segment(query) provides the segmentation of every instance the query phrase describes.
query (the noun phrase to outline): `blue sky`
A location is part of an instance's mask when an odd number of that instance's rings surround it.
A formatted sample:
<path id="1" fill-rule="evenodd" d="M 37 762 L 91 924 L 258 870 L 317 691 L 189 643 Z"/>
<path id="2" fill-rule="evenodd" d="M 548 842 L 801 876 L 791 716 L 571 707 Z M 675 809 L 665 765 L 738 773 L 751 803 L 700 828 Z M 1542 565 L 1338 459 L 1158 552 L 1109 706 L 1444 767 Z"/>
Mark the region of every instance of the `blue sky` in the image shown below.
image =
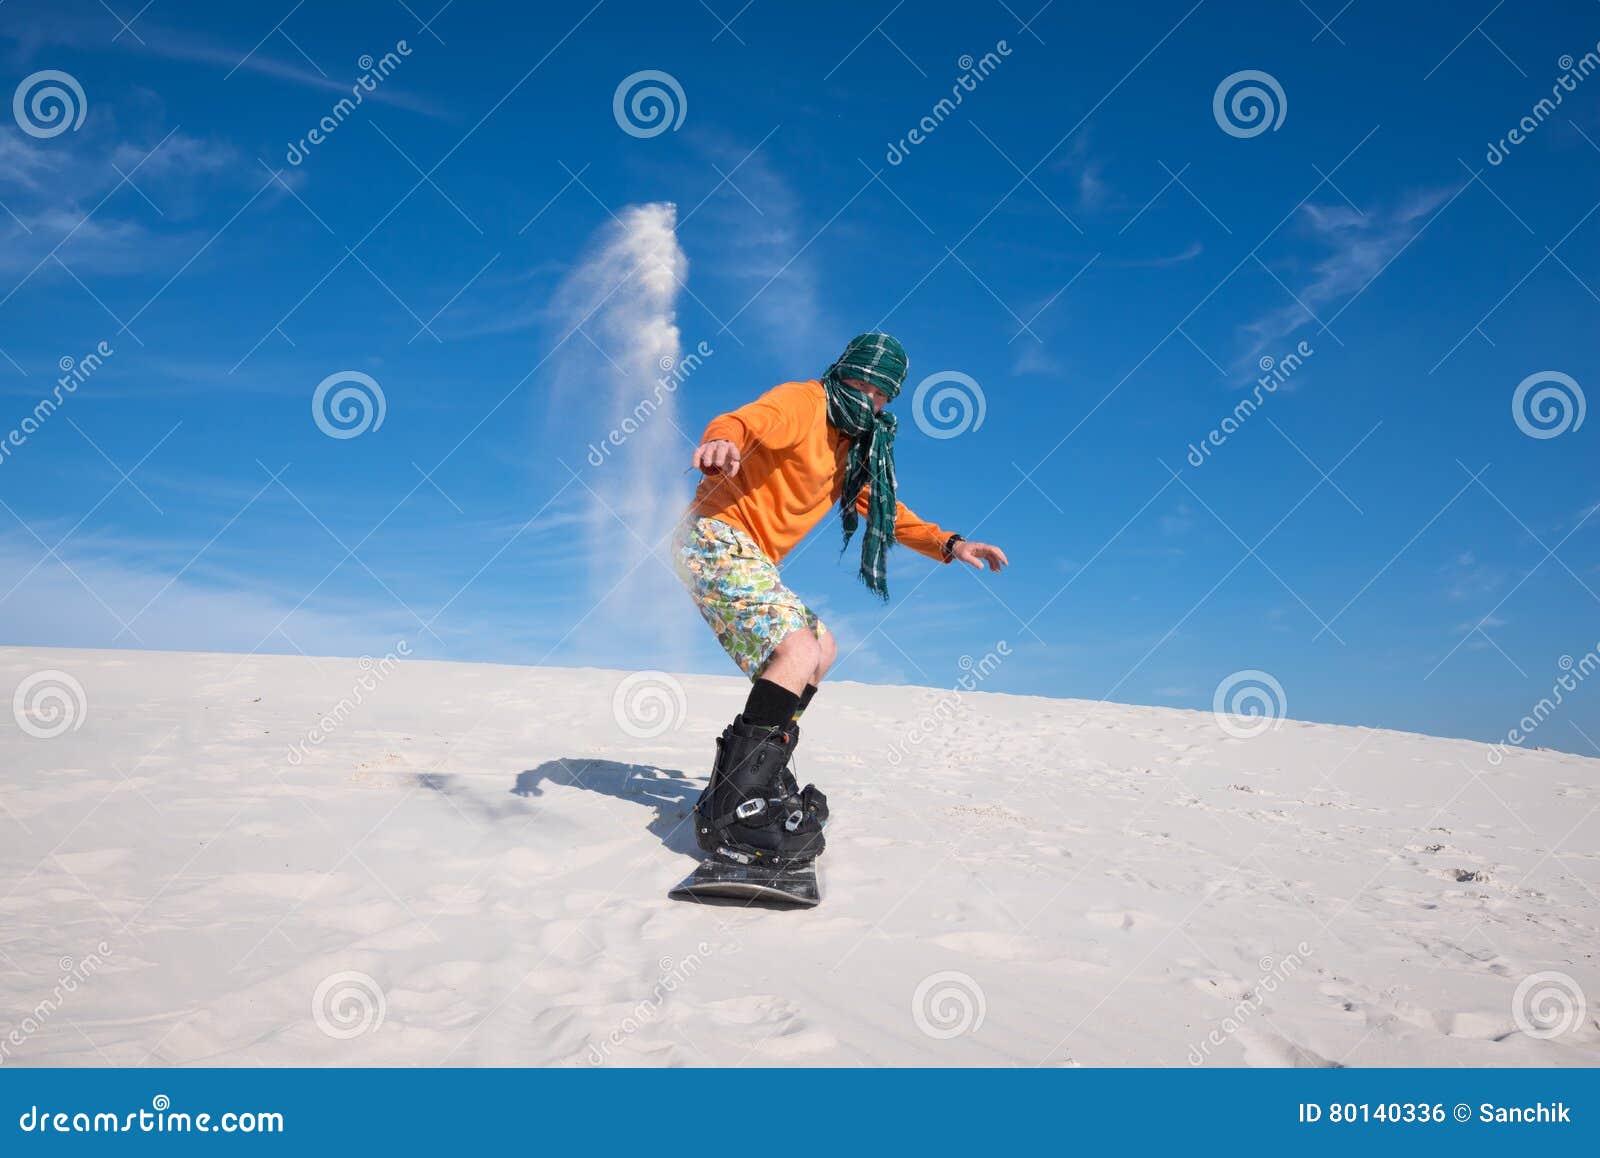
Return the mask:
<path id="1" fill-rule="evenodd" d="M 1005 547 L 1015 566 L 986 578 L 894 552 L 888 608 L 858 586 L 830 518 L 785 570 L 842 637 L 841 678 L 951 686 L 964 656 L 1011 648 L 985 689 L 1198 708 L 1236 671 L 1270 672 L 1294 717 L 1497 740 L 1600 640 L 1599 419 L 1533 438 L 1513 418 L 1518 383 L 1551 372 L 1569 409 L 1600 381 L 1600 78 L 1577 79 L 1549 115 L 1533 111 L 1600 43 L 1600 4 L 1444 5 L 1426 15 L 1376 3 L 1067 5 L 578 4 L 495 9 L 396 3 L 193 6 L 10 1 L 0 11 L 6 91 L 65 72 L 83 92 L 76 128 L 0 120 L 0 428 L 18 431 L 72 358 L 113 351 L 0 460 L 0 634 L 15 644 L 379 655 L 404 638 L 418 655 L 455 659 L 733 673 L 649 546 L 686 493 L 689 443 L 709 418 L 784 380 L 817 376 L 851 333 L 881 326 L 904 340 L 912 361 L 897 450 L 902 497 L 923 516 Z M 711 350 L 634 440 L 593 466 L 586 455 L 650 387 L 638 344 L 652 317 L 675 325 L 678 346 Z M 634 244 L 629 206 L 666 205 L 682 274 L 653 297 L 594 293 L 595 280 Z M 333 439 L 312 418 L 317 384 L 346 370 L 371 376 L 385 399 L 382 426 Z M 982 426 L 939 439 L 914 420 L 913 386 L 943 370 L 967 375 L 984 399 Z M 675 129 L 625 132 L 613 99 L 626 76 L 666 72 L 684 95 Z M 1218 120 L 1218 85 L 1245 70 L 1268 74 L 1283 94 L 1274 128 Z M 1578 685 L 1530 742 L 1595 754 L 1600 689 Z M 1301 361 L 1196 467 L 1189 453 L 1251 396 L 1260 358 Z M 318 144 L 306 136 L 387 52 L 394 64 Z M 1491 163 L 1488 151 L 1528 116 L 1533 126 Z"/>

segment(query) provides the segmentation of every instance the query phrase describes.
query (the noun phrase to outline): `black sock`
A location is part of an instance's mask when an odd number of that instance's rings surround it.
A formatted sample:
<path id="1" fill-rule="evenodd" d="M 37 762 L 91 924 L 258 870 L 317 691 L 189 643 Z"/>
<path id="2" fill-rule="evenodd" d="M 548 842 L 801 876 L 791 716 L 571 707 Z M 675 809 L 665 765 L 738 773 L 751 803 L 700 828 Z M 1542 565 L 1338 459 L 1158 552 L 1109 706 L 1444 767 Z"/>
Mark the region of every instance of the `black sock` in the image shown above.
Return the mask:
<path id="1" fill-rule="evenodd" d="M 818 690 L 818 686 L 814 684 L 808 684 L 800 695 L 797 706 L 794 712 L 794 718 L 798 719 L 805 710 Z"/>
<path id="2" fill-rule="evenodd" d="M 799 695 L 770 680 L 762 678 L 755 681 L 743 712 L 743 720 L 748 725 L 762 727 L 777 727 L 787 724 L 792 718 L 800 699 Z"/>

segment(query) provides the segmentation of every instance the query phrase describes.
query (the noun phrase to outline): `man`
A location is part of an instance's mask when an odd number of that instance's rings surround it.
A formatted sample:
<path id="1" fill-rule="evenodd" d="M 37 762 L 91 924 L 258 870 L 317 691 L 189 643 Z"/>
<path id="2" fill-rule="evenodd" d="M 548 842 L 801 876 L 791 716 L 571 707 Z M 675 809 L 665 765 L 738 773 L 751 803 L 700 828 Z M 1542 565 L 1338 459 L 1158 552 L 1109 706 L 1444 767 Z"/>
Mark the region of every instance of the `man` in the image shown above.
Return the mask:
<path id="1" fill-rule="evenodd" d="M 695 809 L 699 847 L 718 860 L 779 866 L 809 862 L 823 851 L 827 798 L 811 784 L 801 791 L 787 763 L 799 737 L 798 721 L 837 655 L 834 639 L 814 613 L 782 583 L 777 564 L 835 503 L 839 506 L 846 546 L 865 515 L 859 577 L 873 593 L 887 600 L 886 553 L 895 541 L 942 563 L 955 560 L 997 572 L 1009 563 L 999 547 L 967 540 L 917 516 L 897 499 L 893 456 L 896 420 L 883 409 L 900 391 L 909 368 L 902 344 L 885 333 L 856 336 L 820 380 L 784 383 L 750 404 L 710 422 L 691 463 L 705 474 L 674 545 L 675 568 L 723 647 L 754 684 L 744 709 L 719 737 L 713 774 Z"/>

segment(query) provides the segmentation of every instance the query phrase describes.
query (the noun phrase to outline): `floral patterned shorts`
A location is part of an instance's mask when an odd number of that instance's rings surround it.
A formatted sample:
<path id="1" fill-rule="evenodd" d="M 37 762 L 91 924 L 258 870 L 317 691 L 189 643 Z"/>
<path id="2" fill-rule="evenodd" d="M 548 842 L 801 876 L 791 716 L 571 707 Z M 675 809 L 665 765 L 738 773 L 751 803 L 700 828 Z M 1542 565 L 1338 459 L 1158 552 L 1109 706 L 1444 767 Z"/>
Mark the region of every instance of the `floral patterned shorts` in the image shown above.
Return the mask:
<path id="1" fill-rule="evenodd" d="M 781 580 L 778 568 L 746 533 L 717 520 L 693 516 L 685 521 L 674 541 L 673 561 L 677 573 L 725 651 L 751 680 L 757 679 L 777 645 L 792 632 L 807 627 L 820 640 L 828 630 L 813 612 Z"/>

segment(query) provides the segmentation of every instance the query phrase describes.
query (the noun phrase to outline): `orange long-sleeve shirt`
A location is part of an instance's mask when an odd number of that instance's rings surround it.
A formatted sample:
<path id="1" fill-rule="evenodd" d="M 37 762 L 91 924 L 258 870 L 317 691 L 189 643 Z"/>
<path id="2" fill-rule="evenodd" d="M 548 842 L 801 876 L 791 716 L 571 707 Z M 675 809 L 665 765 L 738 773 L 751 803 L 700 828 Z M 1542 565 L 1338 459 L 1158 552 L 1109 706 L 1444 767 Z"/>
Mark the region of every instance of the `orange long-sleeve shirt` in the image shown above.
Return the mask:
<path id="1" fill-rule="evenodd" d="M 693 515 L 716 519 L 746 532 L 776 563 L 840 500 L 850 440 L 827 423 L 825 389 L 818 380 L 780 384 L 746 406 L 711 420 L 700 441 L 728 440 L 739 448 L 741 463 L 738 475 L 731 479 L 720 473 L 702 478 L 690 509 Z M 949 532 L 917 516 L 904 503 L 896 502 L 896 541 L 941 563 Z M 863 487 L 857 499 L 857 510 L 866 515 L 870 488 Z"/>

